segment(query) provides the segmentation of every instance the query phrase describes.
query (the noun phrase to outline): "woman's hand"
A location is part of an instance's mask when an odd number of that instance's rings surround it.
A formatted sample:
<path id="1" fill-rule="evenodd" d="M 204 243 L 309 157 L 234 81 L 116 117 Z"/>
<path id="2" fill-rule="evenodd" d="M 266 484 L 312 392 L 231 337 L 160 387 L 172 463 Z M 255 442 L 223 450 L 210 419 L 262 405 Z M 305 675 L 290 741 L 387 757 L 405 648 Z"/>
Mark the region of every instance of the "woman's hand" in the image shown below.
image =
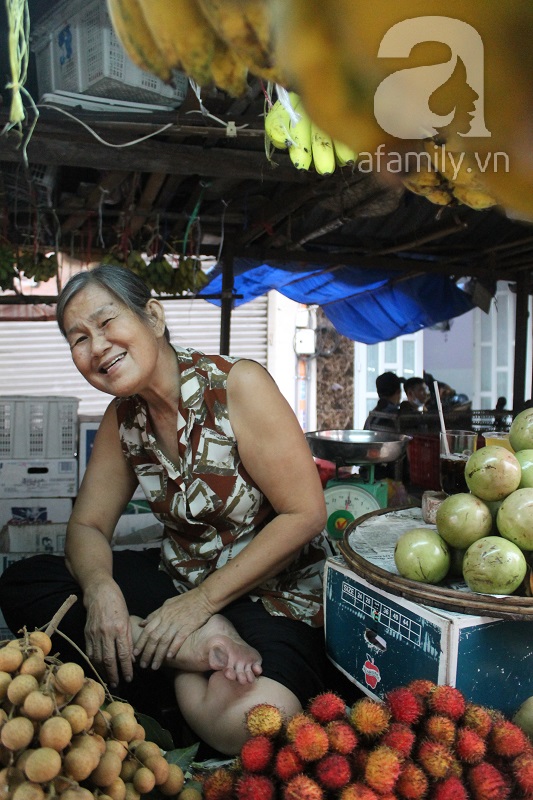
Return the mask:
<path id="1" fill-rule="evenodd" d="M 151 663 L 152 669 L 158 669 L 166 659 L 172 659 L 176 654 L 187 637 L 207 622 L 214 612 L 209 607 L 206 599 L 201 589 L 195 588 L 167 600 L 160 608 L 153 612 L 141 623 L 142 631 L 138 639 L 135 643 L 133 652 L 135 657 L 140 657 L 140 667 L 147 667 Z"/>
<path id="2" fill-rule="evenodd" d="M 99 585 L 95 593 L 85 597 L 84 601 L 87 609 L 87 620 L 85 628 L 86 650 L 87 655 L 97 666 L 103 670 L 111 686 L 117 686 L 121 675 L 129 682 L 133 677 L 133 645 L 129 613 L 122 593 L 113 580 Z"/>

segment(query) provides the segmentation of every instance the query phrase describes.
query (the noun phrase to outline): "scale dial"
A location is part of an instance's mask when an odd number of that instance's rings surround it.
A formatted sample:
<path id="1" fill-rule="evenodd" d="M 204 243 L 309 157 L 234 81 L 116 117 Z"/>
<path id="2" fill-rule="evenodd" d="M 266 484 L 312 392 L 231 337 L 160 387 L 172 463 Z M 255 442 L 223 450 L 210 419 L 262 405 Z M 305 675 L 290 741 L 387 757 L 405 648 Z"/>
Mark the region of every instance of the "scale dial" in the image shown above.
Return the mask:
<path id="1" fill-rule="evenodd" d="M 348 482 L 345 486 L 337 486 L 326 487 L 324 491 L 327 513 L 326 531 L 331 538 L 336 540 L 341 539 L 348 524 L 362 515 L 379 509 L 380 505 L 376 498 L 364 489 Z"/>

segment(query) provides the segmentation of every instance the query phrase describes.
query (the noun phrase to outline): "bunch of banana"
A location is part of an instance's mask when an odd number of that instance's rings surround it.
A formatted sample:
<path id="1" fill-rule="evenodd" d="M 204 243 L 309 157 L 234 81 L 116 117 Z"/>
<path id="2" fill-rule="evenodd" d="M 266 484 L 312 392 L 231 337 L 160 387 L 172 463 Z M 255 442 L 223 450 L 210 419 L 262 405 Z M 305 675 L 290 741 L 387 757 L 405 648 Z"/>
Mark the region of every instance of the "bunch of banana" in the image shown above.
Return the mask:
<path id="1" fill-rule="evenodd" d="M 482 210 L 497 205 L 498 201 L 487 189 L 484 185 L 482 175 L 474 157 L 465 151 L 453 152 L 444 145 L 437 143 L 433 140 L 428 140 L 424 143 L 426 151 L 430 157 L 434 167 L 447 181 L 456 200 L 476 210 Z"/>
<path id="2" fill-rule="evenodd" d="M 265 116 L 264 124 L 266 137 L 275 149 L 286 150 L 293 142 L 289 128 L 290 128 L 291 117 L 289 111 L 286 106 L 282 104 L 281 100 L 277 99 Z"/>
<path id="3" fill-rule="evenodd" d="M 424 196 L 431 202 L 437 205 L 445 206 L 450 205 L 453 201 L 453 196 L 450 185 L 446 179 L 439 173 L 424 159 L 420 159 L 417 163 L 416 168 L 402 179 L 404 186 L 410 191 L 416 194 Z"/>

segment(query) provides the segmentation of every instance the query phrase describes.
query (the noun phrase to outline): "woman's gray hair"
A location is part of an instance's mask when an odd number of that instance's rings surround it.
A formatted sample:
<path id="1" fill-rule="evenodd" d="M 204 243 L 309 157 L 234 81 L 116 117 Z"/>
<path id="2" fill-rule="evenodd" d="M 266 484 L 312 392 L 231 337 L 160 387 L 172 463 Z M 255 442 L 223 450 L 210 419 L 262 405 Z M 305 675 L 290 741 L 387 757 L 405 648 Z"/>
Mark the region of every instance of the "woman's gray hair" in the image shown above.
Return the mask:
<path id="1" fill-rule="evenodd" d="M 64 317 L 67 305 L 79 292 L 91 285 L 96 285 L 108 291 L 146 323 L 150 322 L 151 318 L 146 310 L 146 305 L 152 296 L 149 288 L 142 279 L 126 267 L 109 264 L 102 264 L 90 270 L 79 272 L 70 278 L 60 293 L 57 302 L 56 311 L 57 323 L 62 334 L 66 339 Z M 170 333 L 165 325 L 165 339 L 170 342 Z"/>

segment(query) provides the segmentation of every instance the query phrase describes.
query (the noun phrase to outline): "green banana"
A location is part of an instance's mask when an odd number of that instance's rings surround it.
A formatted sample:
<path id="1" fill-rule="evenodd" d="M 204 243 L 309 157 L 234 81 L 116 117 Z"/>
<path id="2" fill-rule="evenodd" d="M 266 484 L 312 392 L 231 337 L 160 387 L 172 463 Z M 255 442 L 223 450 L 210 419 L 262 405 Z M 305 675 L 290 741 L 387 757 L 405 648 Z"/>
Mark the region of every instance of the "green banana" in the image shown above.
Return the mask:
<path id="1" fill-rule="evenodd" d="M 277 100 L 269 111 L 265 117 L 265 132 L 268 138 L 274 147 L 278 149 L 286 149 L 293 143 L 289 132 L 290 116 L 288 111 L 283 105 L 280 100 Z"/>
<path id="2" fill-rule="evenodd" d="M 332 174 L 335 170 L 336 165 L 334 148 L 332 138 L 322 130 L 313 122 L 311 126 L 312 144 L 312 151 L 313 161 L 317 174 L 324 175 Z"/>
<path id="3" fill-rule="evenodd" d="M 340 168 L 355 163 L 357 159 L 357 155 L 353 149 L 336 139 L 333 140 L 336 163 Z"/>
<path id="4" fill-rule="evenodd" d="M 294 166 L 298 169 L 308 170 L 312 163 L 313 157 L 312 152 L 311 129 L 311 121 L 303 108 L 299 96 L 293 92 L 289 92 L 289 98 L 294 111 L 299 117 L 297 122 L 290 121 L 289 130 L 293 143 L 289 147 L 289 155 Z"/>

